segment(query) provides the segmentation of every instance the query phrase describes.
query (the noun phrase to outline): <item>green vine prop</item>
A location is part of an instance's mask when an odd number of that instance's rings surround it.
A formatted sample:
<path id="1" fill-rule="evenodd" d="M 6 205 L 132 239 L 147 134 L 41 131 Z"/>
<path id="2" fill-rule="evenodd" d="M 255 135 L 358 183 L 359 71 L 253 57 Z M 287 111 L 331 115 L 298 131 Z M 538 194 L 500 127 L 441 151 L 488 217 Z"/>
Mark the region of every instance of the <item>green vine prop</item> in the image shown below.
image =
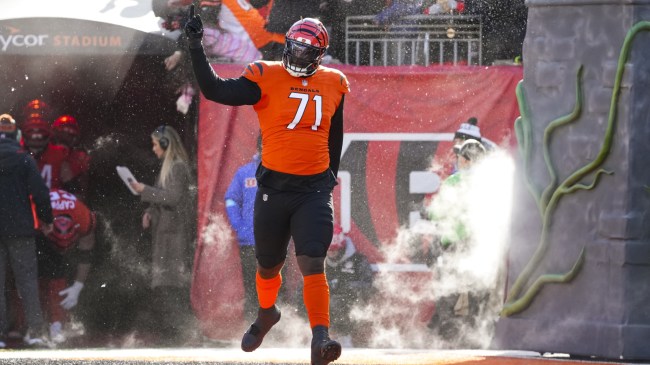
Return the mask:
<path id="1" fill-rule="evenodd" d="M 518 85 L 516 93 L 520 107 L 521 116 L 515 121 L 515 131 L 523 161 L 527 187 L 535 199 L 542 218 L 542 230 L 538 247 L 531 258 L 515 281 L 508 294 L 501 315 L 508 316 L 521 312 L 526 309 L 546 283 L 568 283 L 578 274 L 585 260 L 585 248 L 583 247 L 572 268 L 564 274 L 544 274 L 538 277 L 522 295 L 526 285 L 544 257 L 549 245 L 549 235 L 553 214 L 561 198 L 579 190 L 590 190 L 595 187 L 601 175 L 614 173 L 600 168 L 610 153 L 615 130 L 619 97 L 620 97 L 621 82 L 633 39 L 639 32 L 650 30 L 650 22 L 644 20 L 634 25 L 628 32 L 624 40 L 618 60 L 616 75 L 610 105 L 608 121 L 600 151 L 594 160 L 570 174 L 563 182 L 558 185 L 558 177 L 550 156 L 549 145 L 554 131 L 578 119 L 581 113 L 583 99 L 581 83 L 583 66 L 578 69 L 576 80 L 576 102 L 572 112 L 551 122 L 545 129 L 542 146 L 544 159 L 550 176 L 550 182 L 543 191 L 533 183 L 530 172 L 530 160 L 533 154 L 532 124 L 528 105 L 521 81 Z M 593 173 L 592 181 L 589 185 L 579 183 Z"/>

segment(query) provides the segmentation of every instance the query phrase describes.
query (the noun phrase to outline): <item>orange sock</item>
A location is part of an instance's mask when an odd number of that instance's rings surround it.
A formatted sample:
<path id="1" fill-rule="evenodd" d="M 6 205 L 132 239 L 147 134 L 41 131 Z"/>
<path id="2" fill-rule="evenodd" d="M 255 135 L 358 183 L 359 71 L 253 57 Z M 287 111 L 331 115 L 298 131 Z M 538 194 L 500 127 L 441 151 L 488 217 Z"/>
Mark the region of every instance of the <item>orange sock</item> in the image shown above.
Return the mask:
<path id="1" fill-rule="evenodd" d="M 311 328 L 321 324 L 329 328 L 330 323 L 329 310 L 329 287 L 324 273 L 305 276 L 303 278 L 304 282 L 303 297 Z"/>
<path id="2" fill-rule="evenodd" d="M 282 278 L 281 274 L 269 279 L 262 278 L 258 272 L 256 275 L 256 288 L 258 299 L 259 304 L 261 308 L 267 309 L 273 306 L 277 299 L 279 290 L 281 286 L 282 282 Z"/>

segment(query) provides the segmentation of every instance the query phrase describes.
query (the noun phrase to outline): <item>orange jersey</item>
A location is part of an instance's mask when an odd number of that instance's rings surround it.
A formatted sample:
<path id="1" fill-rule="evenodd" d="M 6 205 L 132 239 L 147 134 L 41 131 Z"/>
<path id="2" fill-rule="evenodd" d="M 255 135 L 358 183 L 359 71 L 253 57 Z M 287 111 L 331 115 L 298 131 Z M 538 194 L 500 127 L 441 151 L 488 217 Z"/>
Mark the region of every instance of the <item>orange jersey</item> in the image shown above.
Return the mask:
<path id="1" fill-rule="evenodd" d="M 332 117 L 338 108 L 344 94 L 349 93 L 349 83 L 344 74 L 336 69 L 320 66 L 315 74 L 305 78 L 293 77 L 284 68 L 280 62 L 259 61 L 248 65 L 243 74 L 244 77 L 256 83 L 261 90 L 261 99 L 253 106 L 258 115 L 262 137 L 262 165 L 271 170 L 294 175 L 311 175 L 321 173 L 329 167 L 329 133 Z"/>

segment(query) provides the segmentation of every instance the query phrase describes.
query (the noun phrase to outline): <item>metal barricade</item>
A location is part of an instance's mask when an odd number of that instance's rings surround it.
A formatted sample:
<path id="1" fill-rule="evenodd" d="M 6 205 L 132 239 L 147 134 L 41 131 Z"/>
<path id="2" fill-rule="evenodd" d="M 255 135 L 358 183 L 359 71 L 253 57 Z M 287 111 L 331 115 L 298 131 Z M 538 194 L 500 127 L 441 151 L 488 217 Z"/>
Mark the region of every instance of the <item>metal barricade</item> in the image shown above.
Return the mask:
<path id="1" fill-rule="evenodd" d="M 411 65 L 452 64 L 481 65 L 482 51 L 481 39 L 482 35 L 482 25 L 480 16 L 446 15 L 414 15 L 403 17 L 389 25 L 379 25 L 374 22 L 374 16 L 350 16 L 346 18 L 345 37 L 345 63 L 356 65 Z"/>

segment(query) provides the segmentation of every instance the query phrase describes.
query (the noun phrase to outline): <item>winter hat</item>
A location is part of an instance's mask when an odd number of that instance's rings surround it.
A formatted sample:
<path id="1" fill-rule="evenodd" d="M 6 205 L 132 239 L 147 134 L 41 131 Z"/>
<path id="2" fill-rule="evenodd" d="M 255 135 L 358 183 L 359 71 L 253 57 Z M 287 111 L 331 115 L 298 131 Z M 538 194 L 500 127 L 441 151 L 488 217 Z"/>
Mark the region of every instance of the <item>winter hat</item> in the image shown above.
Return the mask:
<path id="1" fill-rule="evenodd" d="M 15 121 L 11 115 L 7 114 L 2 114 L 0 117 L 0 138 L 16 139 L 18 134 L 18 129 Z"/>
<path id="2" fill-rule="evenodd" d="M 454 138 L 463 140 L 472 139 L 479 141 L 481 141 L 482 137 L 481 134 L 480 129 L 477 125 L 477 118 L 471 117 L 466 122 L 461 124 L 459 128 L 455 133 Z"/>

